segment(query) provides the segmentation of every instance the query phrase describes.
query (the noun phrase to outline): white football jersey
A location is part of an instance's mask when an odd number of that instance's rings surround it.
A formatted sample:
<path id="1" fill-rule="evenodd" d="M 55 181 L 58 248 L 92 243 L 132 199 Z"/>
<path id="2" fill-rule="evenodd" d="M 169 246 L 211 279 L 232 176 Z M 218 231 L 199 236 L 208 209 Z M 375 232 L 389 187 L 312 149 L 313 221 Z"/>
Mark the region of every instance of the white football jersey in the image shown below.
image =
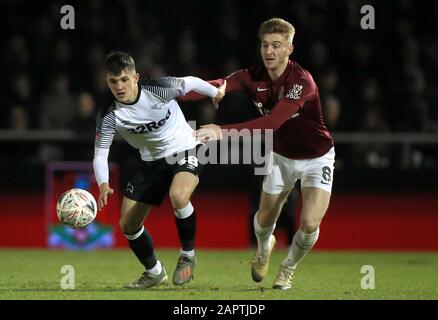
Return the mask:
<path id="1" fill-rule="evenodd" d="M 111 144 L 116 131 L 132 146 L 139 150 L 142 160 L 147 161 L 154 161 L 179 152 L 193 148 L 200 143 L 192 136 L 193 130 L 187 122 L 175 98 L 185 94 L 183 78 L 166 77 L 155 80 L 149 79 L 140 84 L 140 93 L 137 101 L 128 105 L 114 100 L 109 104 L 98 122 L 96 138 L 96 147 L 107 149 Z"/>
<path id="2" fill-rule="evenodd" d="M 218 89 L 201 79 L 194 77 L 175 78 L 170 76 L 157 79 L 150 79 L 140 82 L 138 100 L 131 104 L 123 104 L 116 100 L 112 95 L 105 103 L 98 117 L 93 164 L 96 179 L 99 185 L 103 182 L 109 182 L 109 173 L 107 161 L 110 147 L 117 131 L 130 145 L 139 150 L 142 161 L 154 161 L 195 147 L 200 142 L 195 139 L 192 134 L 194 130 L 188 124 L 175 98 L 184 95 L 193 90 L 210 97 L 216 96 Z"/>

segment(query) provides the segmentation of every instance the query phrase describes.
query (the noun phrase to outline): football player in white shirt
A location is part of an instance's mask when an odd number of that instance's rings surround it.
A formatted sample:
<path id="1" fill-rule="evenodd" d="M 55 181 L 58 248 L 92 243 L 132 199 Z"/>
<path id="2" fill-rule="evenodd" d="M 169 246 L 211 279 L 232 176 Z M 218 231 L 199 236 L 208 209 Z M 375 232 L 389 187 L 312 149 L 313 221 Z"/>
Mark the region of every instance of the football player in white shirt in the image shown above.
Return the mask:
<path id="1" fill-rule="evenodd" d="M 193 130 L 187 122 L 176 100 L 177 96 L 183 96 L 192 90 L 211 97 L 215 106 L 224 97 L 226 84 L 218 88 L 196 77 L 185 77 L 181 78 L 169 77 L 141 80 L 136 70 L 133 58 L 124 52 L 116 51 L 107 55 L 105 67 L 107 84 L 112 94 L 106 100 L 98 117 L 96 133 L 95 152 L 93 163 L 95 175 L 99 188 L 98 209 L 100 210 L 107 204 L 108 196 L 115 192 L 109 185 L 108 153 L 116 131 L 131 145 L 139 150 L 142 161 L 140 176 L 130 177 L 125 191 L 121 209 L 120 228 L 128 240 L 131 248 L 146 270 L 140 277 L 127 287 L 132 288 L 149 288 L 166 282 L 168 278 L 164 267 L 156 257 L 151 236 L 144 227 L 144 220 L 154 206 L 158 206 L 168 192 L 174 210 L 179 238 L 182 246 L 176 269 L 173 275 L 173 283 L 178 286 L 188 282 L 193 278 L 195 263 L 194 245 L 196 226 L 195 211 L 190 201 L 191 196 L 199 182 L 198 176 L 203 166 L 198 160 L 197 153 L 203 145 L 193 137 Z M 176 157 L 179 161 L 167 161 Z"/>

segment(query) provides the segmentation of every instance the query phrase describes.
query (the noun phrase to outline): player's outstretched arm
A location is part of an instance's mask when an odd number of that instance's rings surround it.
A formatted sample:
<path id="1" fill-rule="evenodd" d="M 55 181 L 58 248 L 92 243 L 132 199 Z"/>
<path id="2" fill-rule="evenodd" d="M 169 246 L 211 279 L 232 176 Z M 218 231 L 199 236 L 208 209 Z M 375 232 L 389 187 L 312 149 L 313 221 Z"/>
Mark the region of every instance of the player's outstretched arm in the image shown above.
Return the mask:
<path id="1" fill-rule="evenodd" d="M 208 96 L 204 94 L 194 91 L 188 91 L 184 96 L 180 96 L 179 95 L 178 100 L 183 101 L 198 101 L 207 98 Z M 219 87 L 223 84 L 223 80 L 221 79 L 217 79 L 215 80 L 211 80 L 205 81 L 215 87 Z"/>
<path id="2" fill-rule="evenodd" d="M 226 93 L 226 89 L 227 81 L 225 80 L 223 84 L 218 88 L 216 96 L 212 98 L 213 105 L 217 110 L 219 106 L 219 102 L 222 100 Z"/>
<path id="3" fill-rule="evenodd" d="M 183 96 L 187 95 L 190 92 L 194 92 L 211 97 L 213 104 L 216 109 L 218 108 L 218 103 L 222 100 L 225 95 L 226 85 L 226 80 L 222 85 L 217 88 L 206 81 L 196 77 L 189 76 L 187 77 L 180 78 L 183 82 L 182 91 L 181 89 L 180 95 Z"/>
<path id="4" fill-rule="evenodd" d="M 114 190 L 110 187 L 108 182 L 109 178 L 108 158 L 109 150 L 103 148 L 95 147 L 95 153 L 93 161 L 93 165 L 95 177 L 97 182 L 99 186 L 99 192 L 100 192 L 97 204 L 98 206 L 98 210 L 101 211 L 103 207 L 107 205 L 108 201 L 108 196 L 113 194 Z"/>
<path id="5" fill-rule="evenodd" d="M 206 81 L 203 80 L 197 77 L 192 76 L 188 76 L 186 77 L 180 78 L 183 82 L 182 93 L 181 91 L 180 95 L 185 95 L 189 93 L 190 92 L 194 91 L 205 96 L 211 97 L 212 98 L 216 96 L 217 94 L 218 88 L 217 88 Z"/>
<path id="6" fill-rule="evenodd" d="M 110 108 L 106 108 L 106 112 L 104 113 L 100 110 L 98 117 L 98 124 L 96 130 L 96 134 L 94 151 L 93 166 L 95 178 L 99 187 L 100 194 L 97 203 L 99 212 L 106 204 L 108 196 L 114 193 L 114 190 L 109 187 L 109 174 L 108 159 L 110 147 L 114 138 L 116 125 L 114 112 Z"/>
<path id="7" fill-rule="evenodd" d="M 241 69 L 234 72 L 227 77 L 208 81 L 207 82 L 215 87 L 219 88 L 227 82 L 226 87 L 224 90 L 226 94 L 234 92 L 240 92 L 246 90 L 250 87 L 251 83 L 251 78 L 248 69 Z M 189 91 L 183 96 L 178 97 L 179 100 L 184 101 L 197 101 L 206 98 L 207 95 L 200 92 L 192 89 L 194 91 Z"/>
<path id="8" fill-rule="evenodd" d="M 317 92 L 317 88 L 312 78 L 305 78 L 298 84 L 301 88 L 300 93 L 296 96 L 288 95 L 276 103 L 276 104 L 272 109 L 270 114 L 256 119 L 244 122 L 224 125 L 220 127 L 221 136 L 234 135 L 234 132 L 238 132 L 243 129 L 248 129 L 252 134 L 255 129 L 264 130 L 278 130 L 283 124 L 283 123 L 294 117 L 299 116 L 300 109 L 304 106 L 305 102 L 314 98 Z M 217 134 L 218 128 L 214 128 Z"/>
<path id="9" fill-rule="evenodd" d="M 219 140 L 226 136 L 230 135 L 230 130 L 235 129 L 236 134 L 243 129 L 247 129 L 251 132 L 256 129 L 265 130 L 270 129 L 275 131 L 286 121 L 299 111 L 300 106 L 295 103 L 286 103 L 281 101 L 273 108 L 272 113 L 266 116 L 245 122 L 230 124 L 221 126 L 213 124 L 203 125 L 200 129 L 196 130 L 193 134 L 198 140 L 205 143 L 211 141 Z"/>

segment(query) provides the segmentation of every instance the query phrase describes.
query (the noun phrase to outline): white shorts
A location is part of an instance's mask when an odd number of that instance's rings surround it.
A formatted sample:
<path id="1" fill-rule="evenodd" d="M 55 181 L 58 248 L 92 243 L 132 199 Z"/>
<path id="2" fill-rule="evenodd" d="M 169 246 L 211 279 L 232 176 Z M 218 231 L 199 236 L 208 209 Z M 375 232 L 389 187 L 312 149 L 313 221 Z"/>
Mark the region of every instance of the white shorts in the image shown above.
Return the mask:
<path id="1" fill-rule="evenodd" d="M 298 179 L 301 179 L 301 188 L 306 187 L 314 187 L 319 188 L 331 193 L 333 178 L 335 155 L 334 147 L 332 147 L 326 154 L 320 157 L 311 159 L 295 160 L 284 157 L 272 151 L 269 161 L 272 163 L 272 170 L 266 176 L 263 185 L 263 189 L 266 193 L 273 194 L 277 194 L 291 190 Z"/>

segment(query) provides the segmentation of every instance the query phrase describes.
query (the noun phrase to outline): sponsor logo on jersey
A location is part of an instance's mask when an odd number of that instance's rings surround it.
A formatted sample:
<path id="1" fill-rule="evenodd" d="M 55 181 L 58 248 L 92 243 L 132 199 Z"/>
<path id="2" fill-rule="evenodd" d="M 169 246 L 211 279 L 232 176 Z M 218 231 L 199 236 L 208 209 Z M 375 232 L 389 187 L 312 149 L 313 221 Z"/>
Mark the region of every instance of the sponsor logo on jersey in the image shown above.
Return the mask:
<path id="1" fill-rule="evenodd" d="M 294 84 L 292 88 L 291 88 L 286 96 L 288 98 L 296 100 L 300 99 L 300 96 L 302 92 L 303 87 L 302 85 Z"/>
<path id="2" fill-rule="evenodd" d="M 291 116 L 291 119 L 293 119 L 299 116 L 300 115 L 299 112 L 296 113 Z"/>
<path id="3" fill-rule="evenodd" d="M 263 92 L 269 90 L 269 88 L 263 88 L 257 87 L 257 92 Z"/>
<path id="4" fill-rule="evenodd" d="M 165 125 L 171 114 L 170 110 L 169 109 L 165 117 L 157 122 L 153 121 L 148 123 L 137 126 L 134 128 L 127 129 L 127 131 L 133 134 L 139 134 L 148 133 L 154 130 L 158 129 L 164 125 Z"/>

